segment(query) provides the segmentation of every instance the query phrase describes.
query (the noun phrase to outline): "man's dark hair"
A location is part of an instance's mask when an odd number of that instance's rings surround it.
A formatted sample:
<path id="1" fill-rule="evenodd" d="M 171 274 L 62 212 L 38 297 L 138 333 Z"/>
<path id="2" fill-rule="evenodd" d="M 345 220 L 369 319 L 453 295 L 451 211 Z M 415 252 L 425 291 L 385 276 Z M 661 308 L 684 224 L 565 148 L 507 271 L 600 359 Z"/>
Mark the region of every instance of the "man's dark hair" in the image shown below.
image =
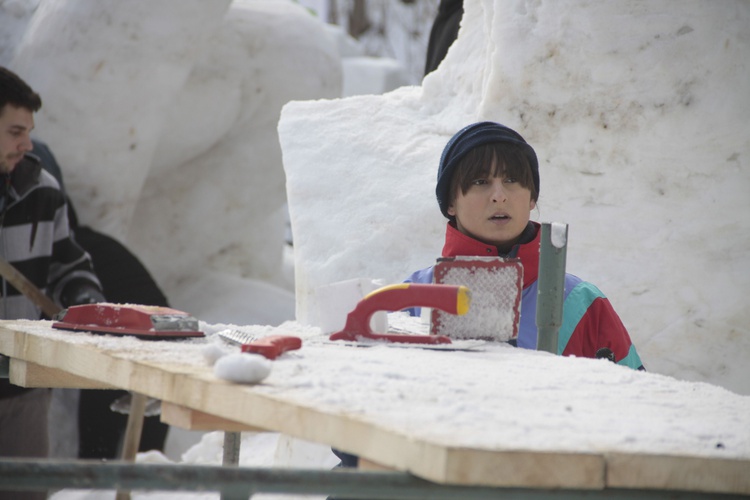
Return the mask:
<path id="1" fill-rule="evenodd" d="M 4 67 L 0 66 L 0 112 L 8 104 L 13 106 L 27 109 L 32 112 L 36 112 L 41 108 L 42 102 L 40 96 L 16 74 Z"/>

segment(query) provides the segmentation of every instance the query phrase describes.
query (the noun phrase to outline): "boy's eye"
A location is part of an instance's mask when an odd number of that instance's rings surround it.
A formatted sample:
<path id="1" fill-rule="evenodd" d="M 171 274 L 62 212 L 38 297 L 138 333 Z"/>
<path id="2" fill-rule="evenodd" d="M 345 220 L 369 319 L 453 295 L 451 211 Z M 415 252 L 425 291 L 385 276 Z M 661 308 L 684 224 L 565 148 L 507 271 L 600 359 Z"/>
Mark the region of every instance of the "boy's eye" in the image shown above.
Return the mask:
<path id="1" fill-rule="evenodd" d="M 507 177 L 504 179 L 504 183 L 506 183 L 511 184 L 516 183 L 519 181 L 515 178 L 511 177 Z"/>
<path id="2" fill-rule="evenodd" d="M 483 185 L 487 183 L 487 179 L 483 179 L 475 179 L 472 183 L 472 185 Z"/>

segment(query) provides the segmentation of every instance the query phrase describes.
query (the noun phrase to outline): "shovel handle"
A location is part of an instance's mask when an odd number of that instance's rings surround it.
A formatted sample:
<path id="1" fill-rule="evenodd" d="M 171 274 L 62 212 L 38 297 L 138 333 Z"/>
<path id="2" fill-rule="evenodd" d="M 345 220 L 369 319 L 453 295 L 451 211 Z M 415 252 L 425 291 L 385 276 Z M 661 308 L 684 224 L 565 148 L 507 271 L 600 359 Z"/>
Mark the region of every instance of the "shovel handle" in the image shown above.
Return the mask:
<path id="1" fill-rule="evenodd" d="M 51 318 L 63 309 L 48 297 L 27 278 L 21 273 L 11 264 L 3 258 L 0 258 L 0 275 L 4 278 L 19 291 L 32 301 L 49 318 Z"/>

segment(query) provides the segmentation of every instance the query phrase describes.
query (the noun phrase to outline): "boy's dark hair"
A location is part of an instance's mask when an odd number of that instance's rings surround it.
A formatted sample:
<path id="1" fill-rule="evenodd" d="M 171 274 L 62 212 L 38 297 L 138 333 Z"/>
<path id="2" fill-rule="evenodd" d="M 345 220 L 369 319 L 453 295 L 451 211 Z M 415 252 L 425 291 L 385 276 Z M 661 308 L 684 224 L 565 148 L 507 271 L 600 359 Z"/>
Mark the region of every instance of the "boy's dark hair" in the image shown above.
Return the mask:
<path id="1" fill-rule="evenodd" d="M 27 109 L 32 112 L 36 112 L 41 108 L 42 104 L 40 96 L 16 74 L 4 67 L 0 66 L 0 113 L 7 103 L 13 106 Z"/>
<path id="2" fill-rule="evenodd" d="M 459 190 L 465 195 L 475 180 L 497 177 L 513 178 L 522 186 L 531 191 L 531 199 L 535 201 L 538 199 L 531 168 L 527 156 L 518 145 L 506 143 L 490 143 L 476 147 L 465 154 L 457 163 L 450 184 L 448 201 L 449 205 L 454 202 Z"/>
<path id="3" fill-rule="evenodd" d="M 489 155 L 488 160 L 481 163 L 487 170 L 491 169 L 493 157 L 498 160 L 498 168 L 502 168 L 503 172 L 521 174 L 516 176 L 519 182 L 525 182 L 531 191 L 533 200 L 538 199 L 540 184 L 538 162 L 536 155 L 532 147 L 515 131 L 501 124 L 493 122 L 479 122 L 465 127 L 454 135 L 446 145 L 441 156 L 437 179 L 436 194 L 441 211 L 446 218 L 452 219 L 447 211 L 457 192 L 453 183 L 454 174 L 462 160 L 476 149 L 485 145 L 494 145 L 500 148 L 490 148 L 479 154 Z M 472 163 L 483 159 L 478 157 Z M 519 172 L 522 168 L 526 173 Z M 530 175 L 531 182 L 528 181 Z"/>

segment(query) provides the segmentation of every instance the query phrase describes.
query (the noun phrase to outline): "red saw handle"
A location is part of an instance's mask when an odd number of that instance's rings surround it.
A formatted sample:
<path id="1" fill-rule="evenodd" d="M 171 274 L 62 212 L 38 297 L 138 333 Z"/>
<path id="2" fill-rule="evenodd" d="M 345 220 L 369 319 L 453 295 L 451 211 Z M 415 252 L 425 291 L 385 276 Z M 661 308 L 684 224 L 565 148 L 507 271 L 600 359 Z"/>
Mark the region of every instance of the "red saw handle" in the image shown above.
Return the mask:
<path id="1" fill-rule="evenodd" d="M 463 286 L 436 284 L 424 284 L 404 283 L 386 286 L 372 292 L 359 301 L 356 307 L 348 314 L 346 324 L 343 330 L 329 336 L 330 340 L 344 340 L 355 341 L 362 337 L 371 339 L 395 342 L 422 343 L 428 344 L 451 343 L 450 339 L 444 336 L 420 335 L 374 334 L 370 327 L 370 317 L 379 310 L 396 311 L 411 307 L 424 307 L 437 308 L 452 314 L 462 315 L 469 311 L 471 299 L 471 294 L 468 288 Z"/>
<path id="2" fill-rule="evenodd" d="M 301 339 L 298 337 L 283 335 L 270 335 L 243 345 L 241 347 L 242 352 L 259 354 L 271 360 L 275 359 L 280 355 L 287 351 L 299 349 L 302 343 Z"/>

